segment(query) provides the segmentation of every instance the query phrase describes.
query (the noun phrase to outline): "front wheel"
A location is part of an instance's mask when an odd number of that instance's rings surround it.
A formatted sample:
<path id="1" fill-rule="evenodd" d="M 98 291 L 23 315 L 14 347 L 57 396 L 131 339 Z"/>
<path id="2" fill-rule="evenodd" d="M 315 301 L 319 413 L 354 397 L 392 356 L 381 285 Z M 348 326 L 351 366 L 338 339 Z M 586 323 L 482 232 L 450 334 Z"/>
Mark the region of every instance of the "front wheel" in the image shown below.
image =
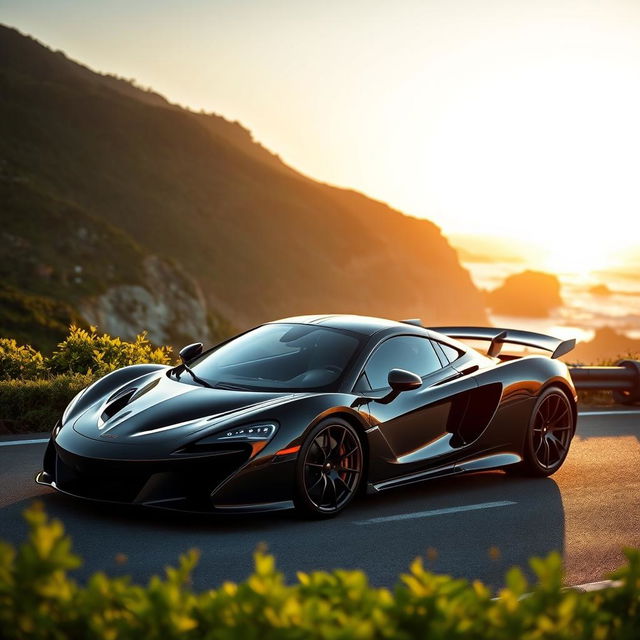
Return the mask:
<path id="1" fill-rule="evenodd" d="M 300 451 L 296 472 L 296 488 L 294 501 L 297 509 L 307 516 L 319 518 L 334 516 L 347 506 L 356 494 L 362 480 L 364 464 L 363 447 L 358 433 L 352 425 L 340 418 L 329 418 L 321 422 L 310 431 Z"/>
<path id="2" fill-rule="evenodd" d="M 549 476 L 556 472 L 562 465 L 568 453 L 575 427 L 575 418 L 573 406 L 565 392 L 555 387 L 550 387 L 543 392 L 538 399 L 533 409 L 525 441 L 523 460 L 519 470 L 528 475 L 542 477 Z"/>

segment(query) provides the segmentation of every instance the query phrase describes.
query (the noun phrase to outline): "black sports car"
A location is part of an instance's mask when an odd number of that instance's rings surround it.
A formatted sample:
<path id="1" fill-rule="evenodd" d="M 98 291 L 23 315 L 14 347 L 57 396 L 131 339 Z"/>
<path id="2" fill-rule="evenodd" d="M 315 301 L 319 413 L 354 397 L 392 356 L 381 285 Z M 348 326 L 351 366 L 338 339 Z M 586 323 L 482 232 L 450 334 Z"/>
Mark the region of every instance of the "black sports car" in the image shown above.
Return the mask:
<path id="1" fill-rule="evenodd" d="M 203 352 L 199 342 L 182 349 L 180 366 L 136 365 L 116 370 L 89 386 L 73 399 L 53 431 L 37 481 L 72 495 L 89 499 L 195 511 L 258 511 L 295 507 L 312 516 L 331 516 L 342 510 L 361 489 L 373 493 L 431 478 L 495 468 L 547 477 L 560 468 L 568 452 L 576 424 L 576 394 L 567 367 L 555 358 L 570 351 L 576 343 L 529 332 L 477 327 L 424 328 L 416 319 L 399 322 L 357 315 L 302 316 L 265 324 Z M 501 354 L 504 342 L 550 351 L 552 356 Z M 456 339 L 483 340 L 489 343 L 486 356 Z"/>

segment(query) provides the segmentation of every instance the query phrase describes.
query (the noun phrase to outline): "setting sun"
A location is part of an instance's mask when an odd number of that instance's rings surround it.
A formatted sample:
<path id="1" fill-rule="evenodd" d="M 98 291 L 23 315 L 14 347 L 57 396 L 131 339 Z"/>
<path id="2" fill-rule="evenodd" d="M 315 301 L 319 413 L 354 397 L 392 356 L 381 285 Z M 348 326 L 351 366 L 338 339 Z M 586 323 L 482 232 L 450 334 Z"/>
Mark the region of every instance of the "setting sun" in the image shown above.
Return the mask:
<path id="1" fill-rule="evenodd" d="M 585 277 L 596 271 L 618 266 L 619 259 L 615 255 L 614 247 L 603 246 L 596 238 L 589 238 L 587 242 L 580 243 L 580 248 L 570 248 L 563 239 L 553 240 L 542 249 L 538 266 L 543 270 L 559 274 L 572 274 Z"/>
<path id="2" fill-rule="evenodd" d="M 412 154 L 412 179 L 420 166 L 422 170 L 422 197 L 440 216 L 445 231 L 488 234 L 525 241 L 537 247 L 540 255 L 539 266 L 554 270 L 587 271 L 614 265 L 621 249 L 637 243 L 639 195 L 636 177 L 638 168 L 640 94 L 631 63 L 588 56 L 577 59 L 572 51 L 557 51 L 550 61 L 548 51 L 536 60 L 501 61 L 489 45 L 480 55 L 493 60 L 492 72 L 466 81 L 464 76 L 452 91 L 446 110 L 437 111 L 435 120 L 412 118 L 403 122 L 405 141 L 410 131 L 424 144 Z M 426 109 L 431 88 L 424 84 L 420 94 Z M 614 52 L 620 47 L 611 41 L 607 46 Z"/>

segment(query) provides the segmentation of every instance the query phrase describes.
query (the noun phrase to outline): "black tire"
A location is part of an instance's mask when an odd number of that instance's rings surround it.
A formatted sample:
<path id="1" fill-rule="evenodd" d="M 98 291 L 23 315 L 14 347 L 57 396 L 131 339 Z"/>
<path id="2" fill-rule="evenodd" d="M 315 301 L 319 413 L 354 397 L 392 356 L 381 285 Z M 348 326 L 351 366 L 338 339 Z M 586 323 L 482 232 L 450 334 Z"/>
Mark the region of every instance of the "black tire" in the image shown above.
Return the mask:
<path id="1" fill-rule="evenodd" d="M 562 465 L 567 456 L 574 433 L 576 416 L 573 404 L 567 395 L 561 388 L 553 386 L 544 390 L 537 400 L 532 411 L 525 439 L 523 450 L 523 462 L 508 469 L 509 471 L 535 477 L 547 477 L 556 472 Z"/>
<path id="2" fill-rule="evenodd" d="M 333 517 L 342 511 L 351 501 L 359 490 L 364 474 L 364 449 L 358 431 L 345 420 L 337 417 L 326 419 L 317 424 L 308 434 L 301 448 L 296 467 L 296 483 L 294 501 L 297 510 L 306 517 L 323 518 Z"/>

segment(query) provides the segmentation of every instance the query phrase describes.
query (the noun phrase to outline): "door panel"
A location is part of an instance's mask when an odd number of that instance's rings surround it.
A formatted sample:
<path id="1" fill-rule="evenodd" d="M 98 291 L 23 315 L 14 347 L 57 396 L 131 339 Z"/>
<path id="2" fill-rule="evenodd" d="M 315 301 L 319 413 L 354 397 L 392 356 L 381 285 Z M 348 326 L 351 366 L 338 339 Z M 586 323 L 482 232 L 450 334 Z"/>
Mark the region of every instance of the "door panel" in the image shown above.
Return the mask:
<path id="1" fill-rule="evenodd" d="M 446 367 L 424 378 L 423 387 L 413 391 L 402 393 L 394 400 L 386 405 L 374 402 L 367 403 L 373 424 L 377 425 L 393 453 L 394 459 L 389 461 L 391 467 L 387 469 L 388 475 L 399 475 L 435 465 L 441 464 L 446 457 L 456 453 L 456 449 L 452 442 L 456 435 L 458 426 L 464 416 L 467 403 L 465 396 L 477 386 L 474 378 L 462 376 L 451 367 Z"/>

